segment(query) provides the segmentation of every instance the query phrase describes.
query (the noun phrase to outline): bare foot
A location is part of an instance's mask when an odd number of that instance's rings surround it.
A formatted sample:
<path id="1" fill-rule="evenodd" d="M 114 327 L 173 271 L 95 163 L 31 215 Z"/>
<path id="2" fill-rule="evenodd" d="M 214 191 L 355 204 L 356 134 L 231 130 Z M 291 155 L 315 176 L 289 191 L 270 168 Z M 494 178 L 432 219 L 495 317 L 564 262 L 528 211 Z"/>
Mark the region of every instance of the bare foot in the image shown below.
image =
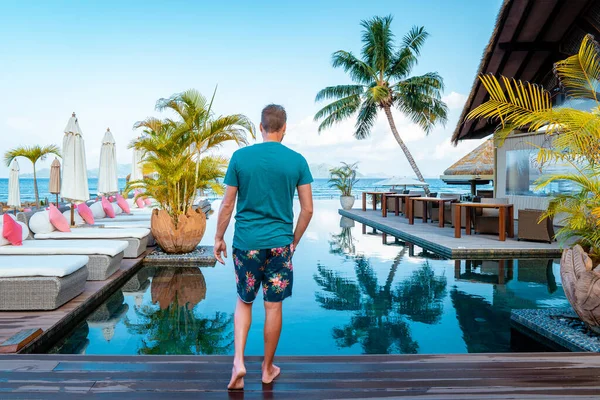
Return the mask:
<path id="1" fill-rule="evenodd" d="M 267 384 L 268 384 L 272 383 L 275 378 L 280 374 L 280 368 L 272 363 L 269 367 L 265 367 L 263 362 L 262 371 L 262 383 Z"/>
<path id="2" fill-rule="evenodd" d="M 243 390 L 244 386 L 244 377 L 246 374 L 246 368 L 242 365 L 237 365 L 234 363 L 232 370 L 232 374 L 230 382 L 227 386 L 228 390 Z"/>

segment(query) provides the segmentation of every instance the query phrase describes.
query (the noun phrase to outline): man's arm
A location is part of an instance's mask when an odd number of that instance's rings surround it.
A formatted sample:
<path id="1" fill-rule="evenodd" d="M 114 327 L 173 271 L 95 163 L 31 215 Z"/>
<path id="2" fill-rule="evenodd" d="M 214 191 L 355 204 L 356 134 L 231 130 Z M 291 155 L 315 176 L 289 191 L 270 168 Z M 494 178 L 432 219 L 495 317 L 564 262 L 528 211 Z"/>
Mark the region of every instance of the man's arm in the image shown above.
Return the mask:
<path id="1" fill-rule="evenodd" d="M 310 184 L 306 184 L 304 185 L 298 186 L 297 190 L 301 208 L 301 210 L 295 230 L 294 235 L 293 248 L 292 250 L 293 252 L 300 241 L 308 226 L 313 214 L 313 208 L 312 189 Z"/>
<path id="2" fill-rule="evenodd" d="M 231 217 L 234 209 L 238 188 L 235 186 L 227 186 L 226 192 L 221 204 L 219 211 L 217 223 L 217 229 L 215 237 L 214 251 L 214 255 L 220 263 L 225 264 L 225 263 L 221 255 L 221 252 L 226 259 L 227 257 L 227 248 L 224 239 L 224 235 L 230 222 Z"/>

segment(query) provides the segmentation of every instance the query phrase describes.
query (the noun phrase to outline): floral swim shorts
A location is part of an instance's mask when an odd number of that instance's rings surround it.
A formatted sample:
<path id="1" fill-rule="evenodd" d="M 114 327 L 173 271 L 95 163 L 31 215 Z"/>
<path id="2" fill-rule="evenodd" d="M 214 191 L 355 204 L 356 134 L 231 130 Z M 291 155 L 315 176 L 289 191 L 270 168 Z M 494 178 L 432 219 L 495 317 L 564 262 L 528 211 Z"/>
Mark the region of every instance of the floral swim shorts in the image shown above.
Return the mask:
<path id="1" fill-rule="evenodd" d="M 255 299 L 262 283 L 263 297 L 264 301 L 269 302 L 281 302 L 286 298 L 292 295 L 293 277 L 292 252 L 289 245 L 287 246 L 269 249 L 245 251 L 233 248 L 233 256 L 237 288 L 237 292 L 241 300 L 247 303 L 252 303 Z"/>

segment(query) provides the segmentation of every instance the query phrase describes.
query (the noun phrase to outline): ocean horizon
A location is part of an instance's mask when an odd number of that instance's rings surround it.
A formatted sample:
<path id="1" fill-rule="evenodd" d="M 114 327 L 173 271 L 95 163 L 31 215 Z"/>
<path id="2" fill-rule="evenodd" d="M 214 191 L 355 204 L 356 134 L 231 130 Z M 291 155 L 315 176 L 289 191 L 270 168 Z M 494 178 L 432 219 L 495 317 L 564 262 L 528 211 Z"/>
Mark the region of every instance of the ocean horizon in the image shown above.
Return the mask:
<path id="1" fill-rule="evenodd" d="M 440 192 L 466 194 L 470 192 L 470 185 L 449 185 L 438 179 L 430 178 L 426 179 L 432 192 Z M 314 198 L 335 198 L 339 196 L 339 192 L 335 189 L 329 187 L 325 178 L 316 178 L 313 184 L 313 194 Z M 33 178 L 21 178 L 20 182 L 21 202 L 35 201 Z M 376 184 L 376 183 L 386 178 L 365 178 L 359 180 L 354 189 L 354 194 L 358 197 L 363 190 L 384 189 Z M 51 201 L 56 196 L 48 191 L 49 182 L 49 178 L 38 178 L 38 187 L 40 199 L 43 200 L 47 199 Z M 8 198 L 8 178 L 0 178 L 0 202 L 6 202 Z M 97 178 L 89 178 L 88 182 L 90 193 L 90 198 L 97 197 Z M 126 178 L 118 178 L 119 190 L 124 190 L 126 183 Z M 480 185 L 478 189 L 492 189 L 493 185 Z M 219 196 L 214 196 L 208 195 L 209 198 L 219 198 Z"/>

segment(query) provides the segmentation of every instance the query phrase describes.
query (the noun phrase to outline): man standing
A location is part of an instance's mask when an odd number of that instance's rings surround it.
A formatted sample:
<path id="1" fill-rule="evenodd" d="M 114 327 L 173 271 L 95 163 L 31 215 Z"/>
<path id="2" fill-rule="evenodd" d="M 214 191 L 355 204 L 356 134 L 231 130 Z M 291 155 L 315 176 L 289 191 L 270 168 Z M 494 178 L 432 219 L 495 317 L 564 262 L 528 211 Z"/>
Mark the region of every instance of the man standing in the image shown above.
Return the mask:
<path id="1" fill-rule="evenodd" d="M 282 301 L 292 295 L 293 277 L 292 256 L 311 219 L 313 210 L 311 184 L 313 180 L 307 163 L 303 156 L 281 144 L 286 132 L 286 112 L 282 106 L 271 104 L 262 109 L 260 128 L 264 142 L 237 150 L 232 156 L 224 181 L 227 187 L 219 212 L 215 239 L 214 254 L 218 261 L 224 264 L 222 256 L 227 257 L 224 235 L 229 224 L 237 196 L 237 208 L 233 247 L 233 258 L 238 298 L 236 306 L 234 327 L 235 351 L 231 380 L 227 389 L 243 389 L 246 370 L 244 363 L 244 351 L 252 317 L 252 305 L 262 284 L 265 313 L 264 340 L 264 360 L 262 364 L 262 383 L 269 384 L 279 375 L 280 369 L 273 362 L 281 331 L 282 321 Z M 293 199 L 297 188 L 301 210 L 295 230 L 293 230 Z"/>

